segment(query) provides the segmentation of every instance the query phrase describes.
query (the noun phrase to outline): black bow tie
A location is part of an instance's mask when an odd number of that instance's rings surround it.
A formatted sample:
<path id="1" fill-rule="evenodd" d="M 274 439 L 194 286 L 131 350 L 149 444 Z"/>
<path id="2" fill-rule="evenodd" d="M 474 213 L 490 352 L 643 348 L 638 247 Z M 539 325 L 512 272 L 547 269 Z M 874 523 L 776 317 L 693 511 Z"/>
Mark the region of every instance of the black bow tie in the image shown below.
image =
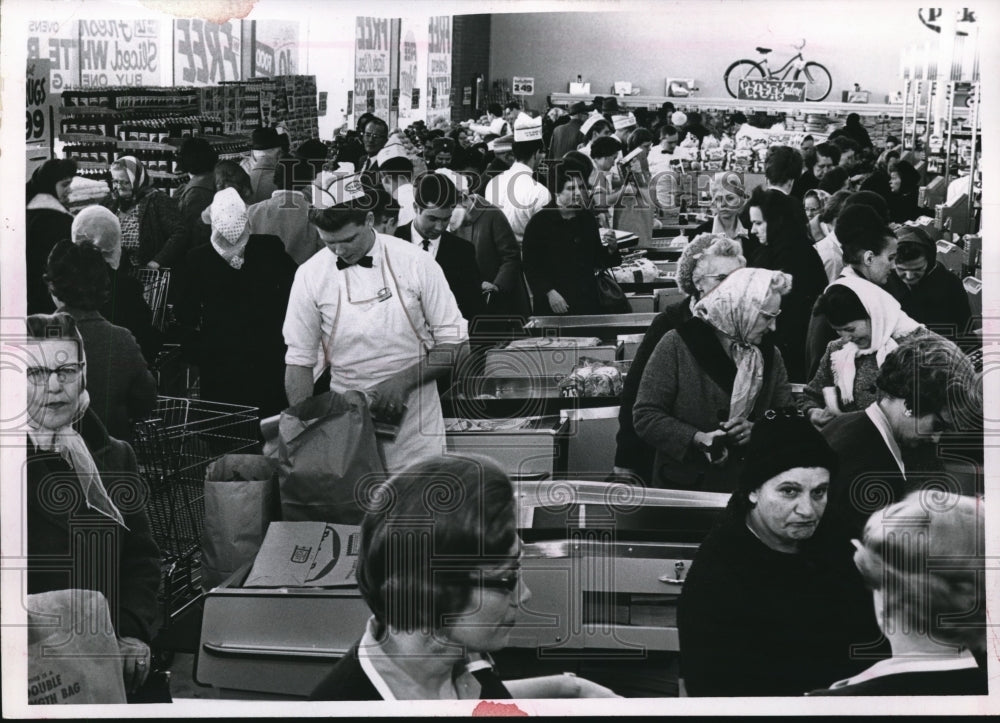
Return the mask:
<path id="1" fill-rule="evenodd" d="M 368 268 L 373 268 L 373 260 L 371 256 L 367 255 L 362 257 L 354 264 L 347 263 L 338 257 L 336 263 L 338 270 L 343 270 L 354 265 L 359 265 Z"/>

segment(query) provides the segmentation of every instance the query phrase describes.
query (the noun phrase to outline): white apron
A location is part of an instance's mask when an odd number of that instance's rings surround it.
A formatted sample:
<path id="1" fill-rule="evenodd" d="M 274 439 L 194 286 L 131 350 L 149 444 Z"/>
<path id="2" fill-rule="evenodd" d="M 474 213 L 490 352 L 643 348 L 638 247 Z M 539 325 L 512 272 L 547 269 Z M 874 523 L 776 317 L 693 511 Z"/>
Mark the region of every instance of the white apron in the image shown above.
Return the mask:
<path id="1" fill-rule="evenodd" d="M 367 391 L 397 372 L 425 359 L 428 345 L 418 337 L 414 324 L 422 323 L 424 318 L 416 293 L 399 282 L 390 262 L 386 263 L 384 246 L 371 269 L 355 266 L 344 269 L 345 283 L 340 285 L 332 332 L 325 342 L 324 347 L 331 372 L 330 390 L 341 393 L 350 390 Z M 399 433 L 394 441 L 378 438 L 389 473 L 394 473 L 416 460 L 445 452 L 445 430 L 436 383 L 432 381 L 411 392 L 405 400 L 407 409 L 401 420 Z M 391 292 L 391 297 L 379 301 L 379 295 L 385 288 Z"/>

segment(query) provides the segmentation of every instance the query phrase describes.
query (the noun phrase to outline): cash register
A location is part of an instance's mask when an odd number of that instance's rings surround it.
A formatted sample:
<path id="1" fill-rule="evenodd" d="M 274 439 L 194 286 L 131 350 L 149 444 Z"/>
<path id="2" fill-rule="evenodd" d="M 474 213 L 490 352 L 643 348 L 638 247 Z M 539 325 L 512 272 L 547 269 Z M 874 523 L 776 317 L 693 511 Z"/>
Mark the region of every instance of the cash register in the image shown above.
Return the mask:
<path id="1" fill-rule="evenodd" d="M 532 594 L 520 611 L 508 645 L 536 660 L 563 659 L 583 654 L 640 660 L 652 651 L 677 651 L 678 641 L 675 618 L 676 604 L 698 545 L 723 512 L 729 495 L 690 491 L 649 489 L 627 484 L 577 480 L 521 480 L 515 486 L 520 534 L 523 541 L 522 575 Z M 220 697 L 265 699 L 306 697 L 335 661 L 359 639 L 370 614 L 356 587 L 247 587 L 249 564 L 206 595 L 195 680 L 220 689 Z"/>

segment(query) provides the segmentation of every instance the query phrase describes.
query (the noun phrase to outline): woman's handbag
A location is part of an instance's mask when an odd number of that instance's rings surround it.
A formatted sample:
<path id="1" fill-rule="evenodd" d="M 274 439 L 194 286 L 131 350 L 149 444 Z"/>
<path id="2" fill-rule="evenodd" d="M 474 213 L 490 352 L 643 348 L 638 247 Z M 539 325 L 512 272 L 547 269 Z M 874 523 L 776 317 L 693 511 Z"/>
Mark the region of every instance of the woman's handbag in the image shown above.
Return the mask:
<path id="1" fill-rule="evenodd" d="M 602 269 L 597 274 L 596 278 L 599 304 L 603 313 L 614 314 L 631 312 L 631 307 L 621 287 L 608 269 Z"/>
<path id="2" fill-rule="evenodd" d="M 364 394 L 355 390 L 341 394 L 330 391 L 310 398 L 282 412 L 279 422 L 278 456 L 279 460 L 279 489 L 282 519 L 286 521 L 319 521 L 343 524 L 359 524 L 364 514 L 364 503 L 373 484 L 386 478 L 384 465 L 375 436 L 375 430 Z"/>

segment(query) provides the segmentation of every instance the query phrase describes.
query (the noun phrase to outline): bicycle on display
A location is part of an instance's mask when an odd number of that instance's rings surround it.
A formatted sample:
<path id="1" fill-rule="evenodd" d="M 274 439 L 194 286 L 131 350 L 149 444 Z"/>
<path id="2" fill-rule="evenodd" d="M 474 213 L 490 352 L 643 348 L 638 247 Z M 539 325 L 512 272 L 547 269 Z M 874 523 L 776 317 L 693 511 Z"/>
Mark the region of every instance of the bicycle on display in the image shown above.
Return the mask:
<path id="1" fill-rule="evenodd" d="M 766 79 L 771 80 L 800 80 L 805 82 L 805 100 L 816 102 L 824 100 L 830 93 L 832 86 L 832 77 L 827 68 L 818 62 L 806 61 L 802 53 L 805 43 L 804 39 L 799 43 L 791 45 L 798 52 L 776 70 L 772 71 L 768 63 L 767 55 L 772 52 L 770 48 L 756 47 L 757 52 L 761 54 L 761 60 L 741 59 L 734 62 L 725 70 L 724 80 L 727 90 L 732 97 L 738 97 L 740 80 Z"/>

